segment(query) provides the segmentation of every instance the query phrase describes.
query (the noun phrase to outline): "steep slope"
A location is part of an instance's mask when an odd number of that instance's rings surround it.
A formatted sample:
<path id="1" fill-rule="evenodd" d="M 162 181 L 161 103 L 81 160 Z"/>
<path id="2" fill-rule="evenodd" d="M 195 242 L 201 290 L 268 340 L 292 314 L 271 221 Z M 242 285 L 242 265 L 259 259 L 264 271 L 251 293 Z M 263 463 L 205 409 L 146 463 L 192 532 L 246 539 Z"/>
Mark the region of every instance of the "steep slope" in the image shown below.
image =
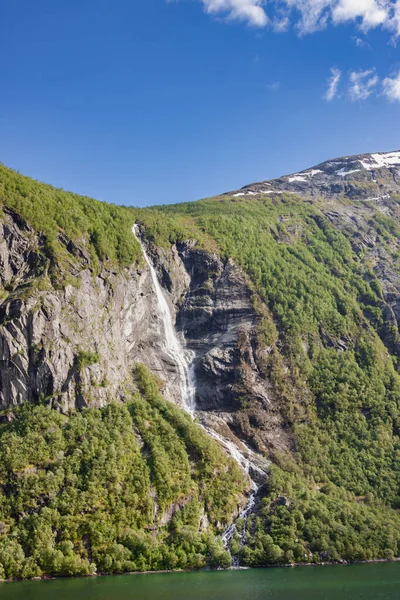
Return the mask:
<path id="1" fill-rule="evenodd" d="M 248 475 L 186 414 L 161 397 L 160 387 L 166 397 L 180 404 L 178 371 L 166 348 L 159 307 L 150 272 L 131 229 L 135 219 L 127 209 L 106 205 L 43 185 L 1 167 L 0 178 L 2 207 L 0 250 L 0 577 L 13 578 L 172 568 L 195 568 L 230 564 L 230 558 L 217 535 L 222 533 L 246 503 L 250 485 Z M 151 377 L 143 364 L 147 365 L 163 379 Z"/>
<path id="2" fill-rule="evenodd" d="M 44 405 L 26 405 L 15 413 L 12 421 L 0 426 L 0 479 L 1 483 L 0 534 L 0 576 L 10 578 L 26 578 L 47 575 L 84 575 L 99 572 L 120 572 L 151 569 L 198 568 L 209 565 L 229 565 L 229 556 L 215 535 L 228 525 L 237 508 L 238 497 L 246 491 L 247 483 L 241 471 L 205 433 L 186 414 L 161 398 L 156 384 L 143 367 L 136 367 L 136 379 L 140 390 L 122 405 L 113 403 L 104 408 L 70 412 L 68 417 Z"/>
<path id="3" fill-rule="evenodd" d="M 274 460 L 277 466 L 272 470 L 257 518 L 250 523 L 246 548 L 233 547 L 245 564 L 262 564 L 286 559 L 335 560 L 398 555 L 399 534 L 397 508 L 399 504 L 399 377 L 397 370 L 399 341 L 397 311 L 399 296 L 399 258 L 398 168 L 390 164 L 398 155 L 388 154 L 388 167 L 377 163 L 377 169 L 389 170 L 392 183 L 384 198 L 350 199 L 341 194 L 324 197 L 311 193 L 304 198 L 280 190 L 267 194 L 233 194 L 193 203 L 155 209 L 153 216 L 142 217 L 150 239 L 166 247 L 176 240 L 177 250 L 196 224 L 200 236 L 211 236 L 226 265 L 233 261 L 247 276 L 255 313 L 243 359 L 239 359 L 242 340 L 246 338 L 246 320 L 243 333 L 237 332 L 236 345 L 224 358 L 224 374 L 232 366 L 240 388 L 235 389 L 230 404 L 206 406 L 206 421 L 224 419 L 231 431 Z M 180 319 L 190 345 L 194 328 L 191 300 L 198 311 L 195 280 L 188 301 L 180 310 Z M 245 377 L 255 369 L 265 396 L 261 411 L 253 377 Z M 212 273 L 201 296 L 215 298 L 215 277 Z M 199 354 L 197 370 L 203 373 L 209 361 Z M 378 533 L 383 521 L 388 523 L 389 536 Z M 325 175 L 324 186 L 334 185 L 334 176 Z M 356 157 L 336 162 L 350 165 L 360 160 Z M 366 164 L 376 163 L 375 157 L 362 156 Z M 343 534 L 339 540 L 338 526 Z"/>
<path id="4" fill-rule="evenodd" d="M 22 454 L 21 464 L 10 464 L 0 478 L 2 564 L 6 575 L 31 576 L 34 571 L 61 573 L 71 561 L 70 572 L 87 572 L 92 561 L 98 569 L 111 571 L 230 563 L 214 536 L 225 528 L 247 503 L 249 479 L 228 457 L 235 456 L 245 463 L 258 491 L 228 542 L 234 561 L 249 565 L 328 560 L 350 560 L 399 556 L 400 539 L 400 419 L 399 332 L 400 152 L 332 160 L 306 172 L 243 188 L 237 192 L 192 203 L 148 209 L 127 209 L 105 205 L 32 182 L 4 168 L 0 173 L 4 236 L 0 252 L 3 268 L 0 337 L 0 385 L 4 448 L 13 440 L 23 446 L 27 430 L 47 444 L 52 430 L 65 457 L 91 444 L 90 477 L 84 460 L 59 465 L 67 479 L 64 484 L 53 456 Z M 193 355 L 191 373 L 196 385 L 196 417 L 203 430 L 161 397 L 149 375 L 134 376 L 135 363 L 144 363 L 156 377 L 157 387 L 169 399 L 182 406 L 178 366 L 167 350 L 151 274 L 130 228 L 136 222 L 182 343 Z M 118 442 L 106 436 L 101 447 L 84 433 L 73 443 L 68 428 L 101 429 L 102 419 L 131 427 L 143 461 L 114 484 L 94 457 L 120 456 Z M 70 496 L 104 488 L 99 516 L 109 524 L 88 531 L 92 513 L 84 511 L 80 530 L 67 525 L 83 511 L 79 504 L 61 502 L 67 482 Z M 172 491 L 161 509 L 139 524 L 135 521 L 134 478 L 147 470 L 150 483 L 139 496 L 141 501 L 162 505 L 161 481 L 165 472 Z M 25 523 L 27 513 L 46 517 L 48 509 L 61 514 L 46 525 L 51 562 L 39 562 L 40 542 Z M 147 530 L 161 542 L 166 539 L 167 555 L 157 546 L 154 560 L 149 559 Z M 154 454 L 147 429 L 154 426 L 163 449 Z M 208 453 L 191 448 L 193 435 L 210 444 Z M 183 485 L 180 464 L 189 460 L 191 474 Z M 44 483 L 56 469 L 59 484 L 44 490 Z M 14 540 L 13 551 L 18 568 L 4 563 Z M 189 488 L 198 508 L 185 511 Z M 32 494 L 17 491 L 27 476 Z M 168 437 L 184 445 L 183 451 L 165 442 Z M 104 550 L 104 535 L 110 535 L 114 546 Z M 264 460 L 273 462 L 266 481 Z M 204 427 L 221 445 L 204 436 Z M 126 508 L 118 505 L 121 488 Z M 118 557 L 106 562 L 105 554 Z"/>

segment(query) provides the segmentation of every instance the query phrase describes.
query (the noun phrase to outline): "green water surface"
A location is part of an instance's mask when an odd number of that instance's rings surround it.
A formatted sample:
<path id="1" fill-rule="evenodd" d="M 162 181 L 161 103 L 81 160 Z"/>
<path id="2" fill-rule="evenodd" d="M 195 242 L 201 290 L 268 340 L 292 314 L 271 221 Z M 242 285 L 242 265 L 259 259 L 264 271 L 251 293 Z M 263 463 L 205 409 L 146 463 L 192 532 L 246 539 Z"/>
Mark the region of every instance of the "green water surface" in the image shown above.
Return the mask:
<path id="1" fill-rule="evenodd" d="M 0 600 L 7 600 L 183 600 L 373 600 L 400 600 L 400 563 L 376 563 L 362 565 L 243 570 L 239 571 L 208 571 L 185 573 L 134 575 L 8 583 L 0 583 Z"/>

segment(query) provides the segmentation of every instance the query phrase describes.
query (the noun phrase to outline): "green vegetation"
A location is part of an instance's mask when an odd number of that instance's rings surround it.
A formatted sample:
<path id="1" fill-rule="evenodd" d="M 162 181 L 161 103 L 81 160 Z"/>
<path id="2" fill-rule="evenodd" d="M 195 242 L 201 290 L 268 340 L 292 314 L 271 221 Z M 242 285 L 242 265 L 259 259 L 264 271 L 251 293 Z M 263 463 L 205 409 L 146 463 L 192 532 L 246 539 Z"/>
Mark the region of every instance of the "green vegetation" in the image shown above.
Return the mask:
<path id="1" fill-rule="evenodd" d="M 121 572 L 152 569 L 199 568 L 209 564 L 216 566 L 229 564 L 230 558 L 214 535 L 228 523 L 247 485 L 240 470 L 189 416 L 160 396 L 157 385 L 144 367 L 138 366 L 135 372 L 140 390 L 127 405 L 112 404 L 101 410 L 90 409 L 64 416 L 46 406 L 26 406 L 19 409 L 13 421 L 0 425 L 0 577 L 25 578 L 43 575 L 82 575 L 96 572 Z M 210 525 L 198 534 L 202 514 L 207 514 Z"/>
<path id="2" fill-rule="evenodd" d="M 107 261 L 113 264 L 128 265 L 141 259 L 140 246 L 132 234 L 131 230 L 134 220 L 129 209 L 101 202 L 40 183 L 11 170 L 0 164 L 0 219 L 2 206 L 13 210 L 24 219 L 37 231 L 45 235 L 44 252 L 53 261 L 57 258 L 59 262 L 66 254 L 69 261 L 73 258 L 59 239 L 62 232 L 75 244 L 86 249 L 93 263 L 91 268 L 95 268 L 99 261 Z"/>
<path id="3" fill-rule="evenodd" d="M 267 486 L 260 516 L 249 524 L 246 546 L 241 551 L 236 538 L 232 547 L 246 564 L 368 558 L 399 556 L 400 516 L 395 509 L 400 508 L 400 378 L 394 367 L 397 359 L 388 353 L 398 338 L 396 326 L 384 324 L 381 287 L 367 261 L 355 254 L 345 234 L 334 228 L 322 213 L 320 206 L 284 193 L 276 197 L 244 199 L 223 197 L 194 203 L 156 208 L 155 213 L 172 215 L 182 228 L 189 217 L 195 221 L 202 237 L 209 235 L 216 241 L 223 256 L 231 257 L 246 271 L 260 300 L 259 342 L 261 347 L 272 345 L 273 350 L 261 366 L 275 388 L 276 400 L 290 430 L 294 445 L 293 456 L 274 456 L 276 466 Z M 376 227 L 379 243 L 394 243 L 398 228 L 390 217 L 380 216 L 369 224 Z M 165 239 L 165 220 L 159 218 L 157 232 L 152 229 L 153 220 L 142 218 L 157 244 L 157 234 Z M 280 507 L 278 497 L 287 498 L 287 503 Z M 269 315 L 262 310 L 262 304 L 267 306 Z"/>
<path id="4" fill-rule="evenodd" d="M 391 559 L 398 556 L 400 547 L 400 515 L 398 511 L 389 508 L 380 501 L 369 495 L 359 498 L 344 489 L 331 483 L 316 484 L 314 480 L 304 476 L 296 465 L 292 464 L 284 469 L 274 466 L 270 475 L 267 494 L 263 497 L 259 513 L 251 518 L 244 547 L 240 548 L 237 538 L 233 540 L 232 547 L 240 557 L 242 563 L 249 566 L 259 566 L 270 564 L 305 562 L 370 560 L 378 558 Z"/>
<path id="5" fill-rule="evenodd" d="M 154 209 L 128 209 L 104 204 L 40 184 L 0 166 L 0 206 L 14 210 L 44 236 L 42 252 L 50 259 L 55 273 L 66 265 L 63 281 L 68 281 L 70 263 L 79 260 L 60 237 L 63 233 L 89 257 L 93 272 L 102 264 L 121 266 L 140 261 L 140 248 L 130 231 L 134 219 L 142 221 L 147 239 L 165 248 L 188 239 L 195 240 L 198 247 L 232 258 L 247 273 L 259 318 L 257 326 L 260 373 L 271 382 L 273 402 L 281 414 L 292 446 L 286 455 L 271 451 L 272 473 L 263 489 L 258 515 L 248 520 L 244 547 L 236 535 L 230 548 L 243 564 L 258 565 L 308 561 L 389 558 L 400 555 L 400 417 L 399 334 L 394 323 L 387 320 L 381 287 L 374 270 L 374 257 L 364 248 L 354 250 L 355 229 L 336 229 L 324 214 L 325 206 L 286 194 L 257 198 L 223 197 Z M 188 416 L 161 397 L 156 382 L 142 366 L 135 369 L 138 392 L 125 406 L 114 404 L 100 410 L 85 410 L 64 417 L 44 404 L 17 409 L 14 420 L 0 425 L 0 577 L 30 577 L 43 574 L 64 575 L 136 570 L 228 566 L 230 559 L 215 536 L 229 523 L 243 497 L 246 483 L 240 470 Z M 371 217 L 365 234 L 372 234 L 395 272 L 399 272 L 399 222 L 379 212 Z M 82 351 L 76 361 L 79 370 L 98 361 L 97 353 Z M 250 401 L 240 398 L 243 411 Z"/>
<path id="6" fill-rule="evenodd" d="M 95 364 L 100 361 L 100 357 L 98 353 L 89 351 L 80 350 L 77 356 L 76 363 L 78 372 L 80 372 L 87 367 Z"/>

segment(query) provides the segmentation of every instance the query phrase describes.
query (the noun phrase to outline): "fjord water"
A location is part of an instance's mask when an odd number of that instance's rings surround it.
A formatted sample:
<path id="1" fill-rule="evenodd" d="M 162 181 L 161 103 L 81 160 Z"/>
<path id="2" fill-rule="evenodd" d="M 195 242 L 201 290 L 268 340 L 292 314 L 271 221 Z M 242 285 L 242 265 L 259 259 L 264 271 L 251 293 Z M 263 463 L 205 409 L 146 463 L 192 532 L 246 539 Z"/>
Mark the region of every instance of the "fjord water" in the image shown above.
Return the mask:
<path id="1" fill-rule="evenodd" d="M 0 583 L 0 600 L 90 600 L 336 600 L 395 600 L 399 599 L 400 579 L 400 563 L 374 563 L 368 564 L 341 566 L 309 567 L 238 570 L 115 576 L 94 578 L 18 582 L 14 583 Z"/>

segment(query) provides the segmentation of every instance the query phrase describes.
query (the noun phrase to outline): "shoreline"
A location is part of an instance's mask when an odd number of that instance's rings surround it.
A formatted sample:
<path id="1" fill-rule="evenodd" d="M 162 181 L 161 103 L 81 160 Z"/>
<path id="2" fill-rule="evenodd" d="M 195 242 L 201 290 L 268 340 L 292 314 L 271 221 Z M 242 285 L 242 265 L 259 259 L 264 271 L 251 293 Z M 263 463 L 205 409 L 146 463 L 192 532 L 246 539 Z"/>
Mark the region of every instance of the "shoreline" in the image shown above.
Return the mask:
<path id="1" fill-rule="evenodd" d="M 85 575 L 79 576 L 75 575 L 71 576 L 48 576 L 44 575 L 40 577 L 36 577 L 29 579 L 0 579 L 0 583 L 13 583 L 35 581 L 52 581 L 57 580 L 80 579 L 123 576 L 144 575 L 170 574 L 204 572 L 222 572 L 237 571 L 255 569 L 274 569 L 287 568 L 310 567 L 341 566 L 348 566 L 360 564 L 389 563 L 400 562 L 400 557 L 396 557 L 392 559 L 375 559 L 352 561 L 345 561 L 310 563 L 292 563 L 273 565 L 267 565 L 254 567 L 244 566 L 230 567 L 226 569 L 222 568 L 184 569 L 179 569 L 144 571 L 137 571 L 118 573 L 105 573 L 101 572 L 90 575 Z"/>

